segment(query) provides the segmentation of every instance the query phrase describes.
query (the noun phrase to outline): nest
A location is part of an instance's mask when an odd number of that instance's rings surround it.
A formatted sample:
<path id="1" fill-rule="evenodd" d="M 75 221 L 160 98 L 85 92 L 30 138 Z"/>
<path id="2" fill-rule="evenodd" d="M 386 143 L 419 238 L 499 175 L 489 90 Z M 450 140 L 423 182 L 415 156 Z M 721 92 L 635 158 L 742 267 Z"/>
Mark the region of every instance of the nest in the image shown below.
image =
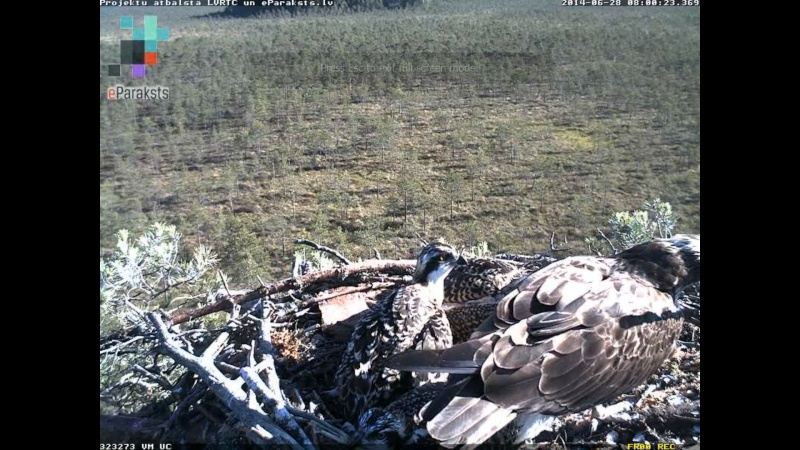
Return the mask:
<path id="1" fill-rule="evenodd" d="M 281 444 L 309 449 L 348 444 L 355 429 L 344 421 L 338 397 L 330 393 L 339 361 L 359 314 L 377 299 L 407 282 L 416 262 L 409 260 L 370 260 L 306 274 L 263 285 L 250 292 L 219 292 L 214 303 L 196 310 L 180 312 L 168 317 L 158 312 L 150 312 L 141 326 L 101 339 L 101 356 L 136 341 L 136 351 L 168 356 L 184 373 L 172 384 L 157 370 L 140 366 L 134 369 L 140 376 L 150 379 L 163 391 L 159 398 L 133 414 L 103 414 L 102 399 L 100 420 L 101 442 L 141 442 L 186 443 L 238 447 Z M 553 431 L 540 434 L 535 445 L 555 446 L 614 447 L 629 443 L 669 443 L 688 445 L 699 442 L 700 353 L 699 284 L 685 294 L 684 301 L 690 311 L 676 352 L 646 384 L 613 402 L 586 412 L 562 417 Z M 191 330 L 192 320 L 218 311 L 228 311 L 227 324 L 215 330 Z"/>

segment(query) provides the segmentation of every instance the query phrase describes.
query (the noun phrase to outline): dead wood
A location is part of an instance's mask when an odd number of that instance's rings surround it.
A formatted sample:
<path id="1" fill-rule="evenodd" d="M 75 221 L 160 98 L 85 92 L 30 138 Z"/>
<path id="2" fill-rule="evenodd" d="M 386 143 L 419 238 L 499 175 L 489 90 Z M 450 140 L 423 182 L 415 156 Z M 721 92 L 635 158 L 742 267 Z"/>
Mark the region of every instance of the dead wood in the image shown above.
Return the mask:
<path id="1" fill-rule="evenodd" d="M 210 389 L 231 411 L 243 424 L 253 430 L 256 436 L 260 437 L 271 436 L 270 440 L 266 439 L 258 443 L 272 443 L 299 446 L 298 442 L 285 431 L 276 425 L 264 411 L 254 402 L 249 399 L 247 394 L 243 391 L 240 384 L 226 377 L 214 366 L 213 361 L 206 357 L 197 357 L 180 347 L 157 312 L 146 315 L 157 331 L 165 352 L 176 361 L 191 370 L 203 379 Z"/>
<path id="2" fill-rule="evenodd" d="M 385 273 L 391 275 L 406 275 L 412 272 L 416 264 L 416 260 L 369 260 L 351 264 L 347 266 L 310 273 L 298 278 L 289 278 L 261 286 L 242 295 L 235 295 L 231 297 L 224 296 L 212 304 L 186 312 L 178 312 L 172 315 L 171 320 L 172 324 L 180 324 L 216 312 L 229 310 L 235 304 L 241 304 L 269 296 L 302 288 L 307 285 L 338 281 L 340 285 L 344 279 L 367 273 Z"/>
<path id="3" fill-rule="evenodd" d="M 309 246 L 319 251 L 329 254 L 341 262 L 346 265 L 351 265 L 351 261 L 338 251 L 329 247 L 321 245 L 309 240 L 303 239 L 297 239 L 294 244 L 300 245 L 304 245 Z"/>
<path id="4" fill-rule="evenodd" d="M 405 283 L 416 265 L 414 260 L 371 260 L 355 263 L 337 258 L 346 265 L 264 284 L 250 291 L 220 290 L 212 304 L 189 311 L 179 311 L 172 314 L 146 313 L 147 323 L 100 341 L 101 360 L 131 353 L 170 356 L 167 369 L 149 360 L 130 367 L 136 378 L 146 382 L 149 389 L 168 393 L 132 415 L 101 415 L 101 439 L 108 443 L 123 440 L 134 442 L 252 443 L 271 447 L 282 445 L 311 450 L 349 443 L 352 430 L 345 425 L 340 413 L 341 399 L 332 391 L 335 372 L 355 323 L 368 305 Z M 659 391 L 624 414 L 600 418 L 593 426 L 588 411 L 569 420 L 559 429 L 537 439 L 546 448 L 571 448 L 576 445 L 591 448 L 616 448 L 644 434 L 650 440 L 683 440 L 689 446 L 699 425 L 699 285 L 686 291 L 683 304 L 690 309 L 678 352 L 650 383 L 656 383 Z M 226 324 L 215 329 L 179 329 L 173 326 L 219 311 L 231 311 Z M 546 255 L 502 255 L 495 256 L 520 265 L 541 267 L 556 259 Z M 171 384 L 168 368 L 184 367 L 186 371 Z M 309 241 L 300 243 L 334 255 L 335 251 Z M 685 402 L 673 405 L 666 399 L 685 395 Z M 617 445 L 609 444 L 609 432 L 618 432 Z M 673 381 L 660 385 L 660 376 L 670 376 Z M 535 444 L 523 448 L 537 448 Z"/>

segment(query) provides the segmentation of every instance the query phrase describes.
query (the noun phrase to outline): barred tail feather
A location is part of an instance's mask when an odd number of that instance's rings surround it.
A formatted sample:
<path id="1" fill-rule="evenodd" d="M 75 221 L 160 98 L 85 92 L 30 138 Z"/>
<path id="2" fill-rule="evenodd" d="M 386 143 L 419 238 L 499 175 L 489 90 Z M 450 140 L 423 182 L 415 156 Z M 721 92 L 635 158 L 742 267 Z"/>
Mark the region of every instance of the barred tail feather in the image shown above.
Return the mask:
<path id="1" fill-rule="evenodd" d="M 419 371 L 438 372 L 458 374 L 470 374 L 478 371 L 482 361 L 476 362 L 474 357 L 475 353 L 483 345 L 483 341 L 468 341 L 444 350 L 413 350 L 404 352 L 389 358 L 386 363 L 387 367 L 403 371 Z"/>
<path id="2" fill-rule="evenodd" d="M 513 420 L 517 414 L 509 409 L 503 408 L 489 401 L 483 399 L 466 397 L 456 397 L 427 424 L 427 429 L 430 435 L 444 447 L 451 448 L 460 445 L 476 446 L 484 442 Z"/>
<path id="3" fill-rule="evenodd" d="M 516 413 L 509 409 L 503 408 L 483 398 L 483 385 L 480 375 L 474 374 L 470 376 L 457 375 L 450 380 L 450 385 L 446 388 L 432 401 L 424 406 L 420 412 L 421 418 L 427 422 L 426 427 L 430 436 L 437 440 L 444 447 L 450 448 L 460 445 L 478 445 L 485 441 L 509 423 L 516 417 Z"/>

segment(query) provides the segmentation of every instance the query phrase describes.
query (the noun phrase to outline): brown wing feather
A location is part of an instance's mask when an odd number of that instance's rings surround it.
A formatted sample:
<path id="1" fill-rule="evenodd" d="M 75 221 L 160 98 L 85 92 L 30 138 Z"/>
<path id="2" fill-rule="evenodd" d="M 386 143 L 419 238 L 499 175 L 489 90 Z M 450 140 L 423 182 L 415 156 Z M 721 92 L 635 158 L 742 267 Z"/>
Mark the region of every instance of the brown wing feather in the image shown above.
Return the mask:
<path id="1" fill-rule="evenodd" d="M 503 407 L 550 414 L 581 410 L 625 392 L 644 381 L 668 356 L 673 342 L 680 332 L 681 322 L 670 295 L 656 289 L 624 272 L 612 272 L 610 263 L 595 259 L 588 264 L 575 257 L 566 267 L 558 265 L 546 274 L 547 268 L 533 275 L 520 289 L 520 294 L 505 298 L 497 310 L 513 315 L 501 317 L 502 323 L 522 322 L 497 331 L 502 333 L 492 349 L 492 357 L 485 360 L 482 370 L 485 397 Z M 623 317 L 644 317 L 648 312 L 652 316 L 626 329 Z M 529 342 L 520 342 L 517 328 L 524 322 Z M 520 295 L 539 286 L 534 295 Z M 547 277 L 546 282 L 540 283 L 540 277 Z M 517 390 L 512 386 L 528 386 Z"/>
<path id="2" fill-rule="evenodd" d="M 480 338 L 483 344 L 473 355 L 474 362 L 482 365 L 479 372 L 467 376 L 464 385 L 481 387 L 480 392 L 455 392 L 434 402 L 426 414 L 432 418 L 427 427 L 430 434 L 447 446 L 480 443 L 494 433 L 483 423 L 493 420 L 504 423 L 512 419 L 515 411 L 535 412 L 553 415 L 582 410 L 623 393 L 642 383 L 667 357 L 680 331 L 682 321 L 677 313 L 670 295 L 628 272 L 614 270 L 614 259 L 576 257 L 549 266 L 510 285 L 503 291 L 494 316 L 486 320 L 470 338 Z M 439 361 L 444 365 L 455 366 L 452 355 L 468 347 L 466 343 L 440 353 Z"/>

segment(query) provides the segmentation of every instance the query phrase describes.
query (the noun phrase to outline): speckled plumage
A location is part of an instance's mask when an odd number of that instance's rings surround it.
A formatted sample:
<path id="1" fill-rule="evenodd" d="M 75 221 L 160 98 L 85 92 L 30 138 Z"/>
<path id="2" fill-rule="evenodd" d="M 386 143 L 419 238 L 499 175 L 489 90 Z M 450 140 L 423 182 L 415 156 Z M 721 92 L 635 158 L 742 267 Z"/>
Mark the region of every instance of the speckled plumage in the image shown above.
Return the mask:
<path id="1" fill-rule="evenodd" d="M 453 248 L 442 244 L 430 244 L 423 249 L 418 258 L 412 284 L 400 288 L 390 295 L 380 300 L 363 316 L 354 329 L 336 374 L 336 385 L 345 410 L 345 415 L 353 421 L 369 408 L 376 406 L 384 406 L 414 385 L 443 380 L 446 376 L 417 371 L 413 376 L 385 367 L 385 359 L 408 349 L 443 349 L 452 346 L 452 337 L 449 324 L 442 308 L 443 294 L 443 280 L 453 267 L 464 262 Z"/>
<path id="2" fill-rule="evenodd" d="M 558 259 L 553 257 L 541 254 L 527 255 L 521 255 L 505 253 L 501 253 L 494 256 L 495 259 L 507 261 L 512 261 L 520 265 L 531 272 L 531 273 L 541 269 L 548 265 L 558 261 Z"/>
<path id="3" fill-rule="evenodd" d="M 444 290 L 446 303 L 463 303 L 496 295 L 503 288 L 514 281 L 538 270 L 556 261 L 555 258 L 542 255 L 528 256 L 501 254 L 499 258 L 477 258 L 469 259 L 465 265 L 454 268 L 445 280 Z"/>
<path id="4" fill-rule="evenodd" d="M 467 260 L 467 264 L 453 269 L 445 280 L 444 287 L 445 303 L 462 303 L 495 295 L 501 289 L 513 281 L 531 272 L 520 265 L 510 261 L 488 258 L 476 258 Z"/>
<path id="5" fill-rule="evenodd" d="M 470 304 L 453 306 L 445 311 L 452 333 L 453 343 L 456 344 L 467 341 L 476 328 L 488 318 L 496 310 L 497 302 L 490 303 Z"/>
<path id="6" fill-rule="evenodd" d="M 658 239 L 635 246 L 612 257 L 569 257 L 517 281 L 502 291 L 494 313 L 473 334 L 470 340 L 446 350 L 408 352 L 391 359 L 387 365 L 405 370 L 437 370 L 451 372 L 446 388 L 420 412 L 430 435 L 446 447 L 482 443 L 521 414 L 559 415 L 582 410 L 609 400 L 638 386 L 664 362 L 681 330 L 682 320 L 675 298 L 682 288 L 700 279 L 700 236 L 682 235 L 667 239 Z"/>
<path id="7" fill-rule="evenodd" d="M 385 408 L 371 408 L 359 417 L 358 431 L 353 439 L 353 444 L 368 448 L 389 449 L 406 447 L 412 445 L 416 448 L 439 448 L 438 443 L 429 436 L 423 425 L 420 426 L 418 412 L 423 406 L 434 399 L 444 389 L 444 383 L 431 383 L 409 391 L 404 394 Z"/>

